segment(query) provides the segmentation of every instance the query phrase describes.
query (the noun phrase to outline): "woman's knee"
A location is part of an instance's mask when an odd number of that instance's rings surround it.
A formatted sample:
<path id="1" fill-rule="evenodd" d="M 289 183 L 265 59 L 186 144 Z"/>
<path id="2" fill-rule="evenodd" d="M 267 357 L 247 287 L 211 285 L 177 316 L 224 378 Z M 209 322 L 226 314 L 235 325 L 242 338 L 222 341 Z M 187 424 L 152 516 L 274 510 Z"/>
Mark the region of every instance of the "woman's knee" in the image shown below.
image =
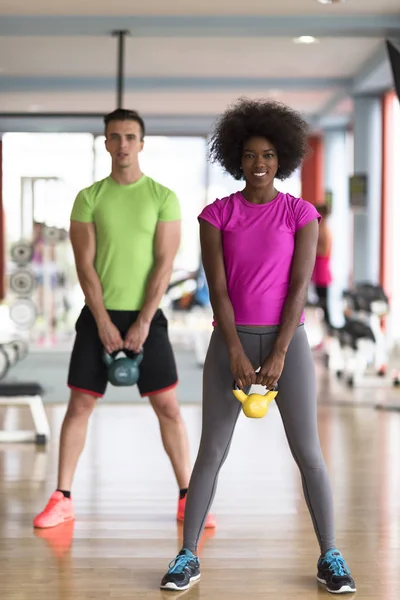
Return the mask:
<path id="1" fill-rule="evenodd" d="M 197 461 L 203 466 L 209 468 L 213 468 L 217 469 L 221 467 L 226 458 L 228 454 L 230 444 L 226 445 L 217 440 L 213 441 L 205 440 L 201 439 Z"/>
<path id="2" fill-rule="evenodd" d="M 290 447 L 294 458 L 298 464 L 301 471 L 310 470 L 315 470 L 325 468 L 325 463 L 321 448 L 318 440 L 311 444 L 309 439 L 306 443 L 299 444 L 295 447 Z"/>

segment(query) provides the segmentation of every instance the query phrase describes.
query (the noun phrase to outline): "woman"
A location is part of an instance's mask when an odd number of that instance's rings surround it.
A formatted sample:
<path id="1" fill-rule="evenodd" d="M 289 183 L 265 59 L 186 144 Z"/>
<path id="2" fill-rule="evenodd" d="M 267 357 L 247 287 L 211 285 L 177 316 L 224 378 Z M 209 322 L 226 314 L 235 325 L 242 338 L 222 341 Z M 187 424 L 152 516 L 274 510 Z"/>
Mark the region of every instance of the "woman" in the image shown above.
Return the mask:
<path id="1" fill-rule="evenodd" d="M 339 593 L 355 591 L 355 585 L 345 561 L 335 545 L 333 499 L 328 475 L 320 447 L 317 428 L 315 375 L 313 361 L 305 332 L 303 311 L 316 254 L 319 214 L 309 202 L 276 191 L 273 179 L 285 179 L 298 168 L 307 150 L 307 126 L 299 114 L 278 103 L 241 100 L 220 118 L 211 142 L 211 157 L 237 180 L 245 179 L 245 189 L 208 205 L 199 216 L 202 258 L 209 287 L 215 325 L 204 366 L 203 387 L 203 426 L 200 446 L 190 483 L 185 517 L 183 547 L 161 582 L 161 589 L 183 590 L 200 577 L 200 564 L 195 552 L 215 492 L 218 473 L 227 456 L 241 406 L 232 393 L 233 378 L 240 388 L 258 383 L 270 389 L 280 382 L 276 402 L 282 417 L 291 451 L 301 473 L 304 493 L 321 550 L 318 566 L 318 581 L 325 584 L 329 591 Z"/>
<path id="2" fill-rule="evenodd" d="M 332 281 L 331 268 L 330 270 L 331 248 L 332 244 L 331 233 L 327 222 L 327 218 L 329 214 L 329 209 L 325 204 L 317 207 L 318 212 L 322 218 L 319 227 L 318 243 L 317 244 L 315 264 L 311 280 L 314 284 L 318 298 L 318 305 L 322 308 L 324 315 L 324 321 L 329 335 L 332 330 L 330 315 L 327 302 L 328 298 L 328 288 Z"/>

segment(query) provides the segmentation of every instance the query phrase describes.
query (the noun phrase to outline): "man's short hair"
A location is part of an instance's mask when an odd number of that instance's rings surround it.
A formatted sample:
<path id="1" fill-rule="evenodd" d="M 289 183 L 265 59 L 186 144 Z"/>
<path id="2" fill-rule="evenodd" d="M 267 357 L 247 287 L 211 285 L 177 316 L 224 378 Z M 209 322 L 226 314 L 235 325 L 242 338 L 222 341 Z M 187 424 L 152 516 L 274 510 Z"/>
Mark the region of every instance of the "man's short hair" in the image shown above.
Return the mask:
<path id="1" fill-rule="evenodd" d="M 139 113 L 135 111 L 131 110 L 123 109 L 119 108 L 108 114 L 104 118 L 105 129 L 105 133 L 107 133 L 107 128 L 109 123 L 113 121 L 133 121 L 138 123 L 140 127 L 141 131 L 141 140 L 143 140 L 145 135 L 145 125 L 143 120 Z"/>

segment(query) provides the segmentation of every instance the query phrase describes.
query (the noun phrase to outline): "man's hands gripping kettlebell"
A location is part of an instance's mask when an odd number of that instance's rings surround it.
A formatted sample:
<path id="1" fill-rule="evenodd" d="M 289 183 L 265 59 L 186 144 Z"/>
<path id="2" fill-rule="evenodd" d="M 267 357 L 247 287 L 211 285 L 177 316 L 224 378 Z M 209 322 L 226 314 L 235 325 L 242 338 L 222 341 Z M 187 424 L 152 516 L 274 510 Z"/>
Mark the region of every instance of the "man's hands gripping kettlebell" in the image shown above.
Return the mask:
<path id="1" fill-rule="evenodd" d="M 132 324 L 127 333 L 124 340 L 123 345 L 124 349 L 130 350 L 135 353 L 138 353 L 142 350 L 144 343 L 148 336 L 150 327 L 150 323 L 141 319 L 139 316 L 138 319 Z"/>
<path id="2" fill-rule="evenodd" d="M 117 327 L 112 323 L 111 319 L 108 318 L 98 324 L 98 333 L 101 341 L 107 353 L 111 354 L 114 352 L 123 348 L 123 341 L 119 331 Z"/>

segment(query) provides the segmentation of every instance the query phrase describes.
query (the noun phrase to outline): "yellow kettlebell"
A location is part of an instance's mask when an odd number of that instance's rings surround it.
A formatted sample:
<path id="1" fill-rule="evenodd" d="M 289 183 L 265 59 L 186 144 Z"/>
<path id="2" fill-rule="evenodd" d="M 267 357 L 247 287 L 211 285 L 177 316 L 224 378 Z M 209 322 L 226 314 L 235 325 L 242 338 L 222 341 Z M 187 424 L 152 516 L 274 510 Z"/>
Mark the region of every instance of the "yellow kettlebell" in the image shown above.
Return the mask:
<path id="1" fill-rule="evenodd" d="M 274 400 L 278 393 L 277 389 L 267 391 L 265 395 L 254 393 L 248 395 L 242 390 L 238 388 L 236 382 L 234 382 L 233 394 L 242 404 L 242 409 L 245 415 L 249 418 L 262 418 L 267 414 L 270 403 Z"/>

